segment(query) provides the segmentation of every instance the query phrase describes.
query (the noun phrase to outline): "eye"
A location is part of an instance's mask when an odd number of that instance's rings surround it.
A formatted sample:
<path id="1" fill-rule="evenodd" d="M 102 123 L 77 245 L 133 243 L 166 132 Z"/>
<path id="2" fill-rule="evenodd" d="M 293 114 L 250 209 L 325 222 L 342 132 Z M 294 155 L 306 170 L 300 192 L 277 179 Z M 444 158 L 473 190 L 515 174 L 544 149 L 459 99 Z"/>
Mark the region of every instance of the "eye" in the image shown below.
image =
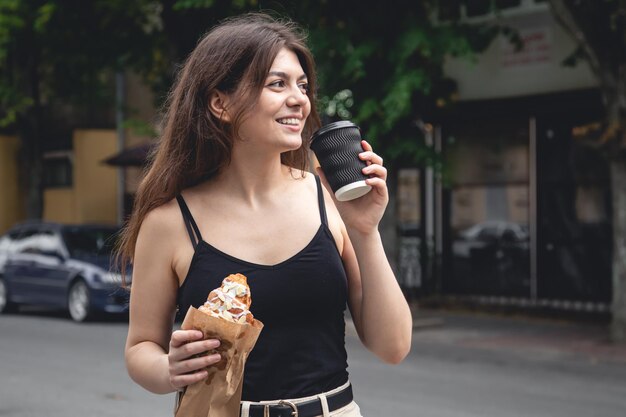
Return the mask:
<path id="1" fill-rule="evenodd" d="M 303 82 L 298 85 L 301 90 L 304 94 L 307 94 L 309 91 L 309 84 L 305 82 Z"/>
<path id="2" fill-rule="evenodd" d="M 282 80 L 277 80 L 268 84 L 269 87 L 281 88 L 285 86 L 285 82 Z"/>

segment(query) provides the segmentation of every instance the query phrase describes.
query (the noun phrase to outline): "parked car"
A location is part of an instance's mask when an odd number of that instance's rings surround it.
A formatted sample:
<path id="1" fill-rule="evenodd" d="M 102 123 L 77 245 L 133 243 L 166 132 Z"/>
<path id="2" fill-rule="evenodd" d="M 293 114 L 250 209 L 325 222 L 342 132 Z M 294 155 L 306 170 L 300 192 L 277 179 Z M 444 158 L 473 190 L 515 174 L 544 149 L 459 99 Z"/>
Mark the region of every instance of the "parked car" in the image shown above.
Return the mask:
<path id="1" fill-rule="evenodd" d="M 454 256 L 464 258 L 470 257 L 473 251 L 491 248 L 500 249 L 510 247 L 516 247 L 527 252 L 529 243 L 529 235 L 526 227 L 517 223 L 491 220 L 479 223 L 459 233 L 458 237 L 453 243 L 453 252 Z"/>
<path id="2" fill-rule="evenodd" d="M 15 226 L 0 238 L 0 313 L 16 311 L 20 305 L 35 305 L 67 309 L 72 319 L 78 322 L 85 321 L 101 313 L 122 313 L 127 310 L 128 300 L 128 291 L 121 286 L 121 274 L 111 271 L 111 255 L 116 235 L 119 231 L 118 227 L 98 225 L 70 225 L 42 222 L 29 222 Z"/>
<path id="3" fill-rule="evenodd" d="M 498 221 L 493 220 L 480 223 L 460 232 L 457 238 L 452 242 L 453 268 L 456 279 L 454 285 L 458 291 L 469 293 L 492 294 L 519 296 L 528 294 L 530 270 L 530 243 L 528 230 L 525 225 L 506 221 Z"/>

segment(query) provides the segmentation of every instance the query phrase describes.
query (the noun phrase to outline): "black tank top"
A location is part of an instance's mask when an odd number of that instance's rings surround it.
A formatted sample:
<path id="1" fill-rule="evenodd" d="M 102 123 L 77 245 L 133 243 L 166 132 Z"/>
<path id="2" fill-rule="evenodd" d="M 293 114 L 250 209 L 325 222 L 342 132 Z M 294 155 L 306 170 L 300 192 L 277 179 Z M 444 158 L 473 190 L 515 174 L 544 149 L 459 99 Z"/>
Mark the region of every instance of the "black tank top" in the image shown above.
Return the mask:
<path id="1" fill-rule="evenodd" d="M 182 196 L 177 196 L 187 230 L 195 250 L 188 273 L 178 292 L 179 315 L 184 317 L 189 306 L 197 307 L 203 304 L 211 290 L 220 286 L 223 278 L 233 273 L 241 273 L 247 276 L 252 296 L 251 312 L 265 324 L 257 342 L 246 363 L 242 400 L 256 401 L 310 396 L 336 388 L 348 381 L 344 315 L 347 301 L 347 279 L 340 255 L 328 226 L 320 180 L 316 176 L 321 225 L 309 244 L 291 258 L 272 266 L 256 264 L 238 259 L 220 251 L 203 240 L 199 230 Z"/>

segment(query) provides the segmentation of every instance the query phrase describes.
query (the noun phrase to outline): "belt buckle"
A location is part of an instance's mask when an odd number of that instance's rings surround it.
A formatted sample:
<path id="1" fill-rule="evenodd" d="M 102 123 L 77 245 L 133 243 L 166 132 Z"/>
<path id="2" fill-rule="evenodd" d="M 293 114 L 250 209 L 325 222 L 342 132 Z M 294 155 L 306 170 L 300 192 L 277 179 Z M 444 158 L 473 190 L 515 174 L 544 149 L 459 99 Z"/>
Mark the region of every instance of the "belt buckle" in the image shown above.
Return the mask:
<path id="1" fill-rule="evenodd" d="M 285 400 L 280 400 L 282 401 L 279 401 L 278 405 L 286 405 L 290 407 L 293 411 L 291 414 L 293 417 L 298 417 L 298 409 L 296 405 L 293 402 Z"/>

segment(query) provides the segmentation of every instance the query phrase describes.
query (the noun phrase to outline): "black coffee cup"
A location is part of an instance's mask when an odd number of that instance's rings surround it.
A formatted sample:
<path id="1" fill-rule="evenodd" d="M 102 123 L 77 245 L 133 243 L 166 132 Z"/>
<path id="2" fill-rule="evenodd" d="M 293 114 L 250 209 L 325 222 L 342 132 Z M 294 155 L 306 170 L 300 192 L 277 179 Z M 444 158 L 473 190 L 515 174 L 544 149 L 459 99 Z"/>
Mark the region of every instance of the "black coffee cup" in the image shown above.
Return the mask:
<path id="1" fill-rule="evenodd" d="M 358 156 L 363 151 L 360 130 L 357 125 L 349 121 L 339 121 L 324 126 L 313 134 L 310 147 L 315 154 L 338 201 L 347 201 L 355 199 L 364 195 L 371 190 L 371 187 L 364 182 L 368 177 L 361 172 L 366 165 L 365 161 L 360 160 Z"/>

